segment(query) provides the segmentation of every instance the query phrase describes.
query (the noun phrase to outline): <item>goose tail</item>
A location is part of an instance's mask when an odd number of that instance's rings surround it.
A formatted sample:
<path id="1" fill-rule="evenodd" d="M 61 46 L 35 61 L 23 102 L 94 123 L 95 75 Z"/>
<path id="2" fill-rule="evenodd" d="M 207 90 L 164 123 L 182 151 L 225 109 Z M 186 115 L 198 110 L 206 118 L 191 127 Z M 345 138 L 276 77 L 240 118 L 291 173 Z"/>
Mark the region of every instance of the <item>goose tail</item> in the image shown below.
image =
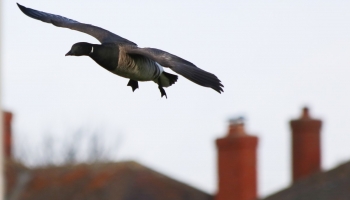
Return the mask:
<path id="1" fill-rule="evenodd" d="M 153 81 L 158 84 L 159 84 L 163 87 L 168 87 L 172 85 L 178 80 L 178 76 L 173 74 L 168 73 L 164 71 L 163 71 L 161 75 L 155 80 Z"/>

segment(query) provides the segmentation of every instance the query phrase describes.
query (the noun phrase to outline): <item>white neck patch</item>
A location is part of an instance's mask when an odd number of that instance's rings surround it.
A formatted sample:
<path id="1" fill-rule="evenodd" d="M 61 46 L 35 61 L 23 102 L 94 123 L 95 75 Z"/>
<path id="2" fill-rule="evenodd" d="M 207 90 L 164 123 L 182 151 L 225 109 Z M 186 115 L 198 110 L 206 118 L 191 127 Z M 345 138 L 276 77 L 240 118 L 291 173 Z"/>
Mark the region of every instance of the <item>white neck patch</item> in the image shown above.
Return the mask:
<path id="1" fill-rule="evenodd" d="M 91 54 L 92 54 L 94 50 L 94 49 L 93 45 L 90 53 Z"/>

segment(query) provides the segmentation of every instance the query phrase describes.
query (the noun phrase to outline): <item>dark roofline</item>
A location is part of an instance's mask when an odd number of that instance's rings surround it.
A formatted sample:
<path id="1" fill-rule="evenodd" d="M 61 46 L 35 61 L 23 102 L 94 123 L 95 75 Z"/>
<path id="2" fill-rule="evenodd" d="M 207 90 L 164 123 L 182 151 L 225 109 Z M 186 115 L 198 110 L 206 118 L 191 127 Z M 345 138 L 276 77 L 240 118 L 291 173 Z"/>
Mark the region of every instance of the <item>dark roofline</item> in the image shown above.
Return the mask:
<path id="1" fill-rule="evenodd" d="M 177 188 L 176 190 L 186 191 L 192 194 L 193 193 L 207 198 L 204 199 L 214 199 L 213 195 L 207 193 L 192 186 L 177 180 L 138 163 L 134 161 L 122 161 L 120 162 L 92 163 L 83 163 L 75 165 L 50 166 L 46 167 L 24 168 L 26 167 L 20 168 L 13 166 L 8 166 L 16 171 L 13 186 L 7 191 L 9 197 L 20 196 L 22 192 L 28 193 L 26 192 L 30 191 L 33 185 L 33 181 L 44 180 L 50 180 L 51 179 L 46 179 L 47 175 L 54 173 L 56 174 L 59 173 L 78 170 L 84 169 L 84 171 L 91 171 L 88 173 L 95 173 L 94 170 L 98 173 L 102 171 L 118 171 L 128 169 L 128 172 L 126 171 L 124 172 L 128 173 L 142 174 L 141 178 L 142 177 L 154 177 L 154 180 L 159 180 L 155 183 L 165 183 L 170 184 L 169 186 L 173 188 Z M 46 184 L 50 184 L 48 181 Z"/>
<path id="2" fill-rule="evenodd" d="M 330 192 L 325 194 L 328 194 L 332 193 L 339 193 L 337 188 L 340 188 L 342 183 L 344 183 L 344 179 L 350 183 L 350 161 L 347 162 L 343 163 L 330 170 L 317 173 L 309 176 L 294 183 L 288 187 L 282 190 L 263 198 L 263 200 L 274 200 L 305 199 L 312 199 L 316 198 L 312 195 L 315 193 L 326 192 Z M 350 195 L 350 189 L 348 192 L 348 198 Z"/>

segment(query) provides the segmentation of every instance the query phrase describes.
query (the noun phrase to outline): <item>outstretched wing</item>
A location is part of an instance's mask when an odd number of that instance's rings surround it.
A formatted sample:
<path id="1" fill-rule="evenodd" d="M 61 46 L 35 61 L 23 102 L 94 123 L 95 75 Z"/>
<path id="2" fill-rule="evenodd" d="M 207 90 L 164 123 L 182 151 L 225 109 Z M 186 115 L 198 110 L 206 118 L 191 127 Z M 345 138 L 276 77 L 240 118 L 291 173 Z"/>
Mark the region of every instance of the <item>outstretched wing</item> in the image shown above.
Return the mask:
<path id="1" fill-rule="evenodd" d="M 213 74 L 205 71 L 197 67 L 192 63 L 181 58 L 177 56 L 161 50 L 153 48 L 140 48 L 133 46 L 124 46 L 126 53 L 131 54 L 137 54 L 145 56 L 155 61 L 161 65 L 169 68 L 193 82 L 205 87 L 209 87 L 220 93 L 223 92 L 223 86 L 218 78 Z"/>
<path id="2" fill-rule="evenodd" d="M 81 23 L 77 21 L 58 15 L 51 14 L 25 7 L 17 3 L 18 6 L 23 13 L 32 18 L 43 21 L 43 22 L 50 23 L 56 26 L 60 27 L 67 28 L 85 33 L 90 35 L 94 37 L 102 43 L 116 43 L 120 44 L 121 43 L 133 45 L 137 45 L 136 44 L 128 40 L 108 31 L 99 27 L 87 24 Z"/>

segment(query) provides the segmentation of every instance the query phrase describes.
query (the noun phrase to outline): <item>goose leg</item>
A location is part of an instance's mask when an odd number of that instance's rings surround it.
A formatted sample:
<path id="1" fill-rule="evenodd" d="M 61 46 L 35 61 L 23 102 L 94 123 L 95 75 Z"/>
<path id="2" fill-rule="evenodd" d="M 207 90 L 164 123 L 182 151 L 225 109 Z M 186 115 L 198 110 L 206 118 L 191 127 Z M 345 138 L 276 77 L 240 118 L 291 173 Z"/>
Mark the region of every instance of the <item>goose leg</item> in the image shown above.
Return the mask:
<path id="1" fill-rule="evenodd" d="M 161 97 L 165 96 L 167 98 L 166 92 L 165 91 L 161 85 L 158 86 L 158 87 L 161 93 Z"/>
<path id="2" fill-rule="evenodd" d="M 160 81 L 160 79 L 158 79 L 158 87 L 161 93 L 161 99 L 164 95 L 167 99 L 167 96 L 165 90 L 164 90 Z"/>
<path id="3" fill-rule="evenodd" d="M 130 79 L 127 85 L 127 86 L 131 86 L 132 88 L 133 93 L 138 87 L 138 81 L 137 81 Z"/>

